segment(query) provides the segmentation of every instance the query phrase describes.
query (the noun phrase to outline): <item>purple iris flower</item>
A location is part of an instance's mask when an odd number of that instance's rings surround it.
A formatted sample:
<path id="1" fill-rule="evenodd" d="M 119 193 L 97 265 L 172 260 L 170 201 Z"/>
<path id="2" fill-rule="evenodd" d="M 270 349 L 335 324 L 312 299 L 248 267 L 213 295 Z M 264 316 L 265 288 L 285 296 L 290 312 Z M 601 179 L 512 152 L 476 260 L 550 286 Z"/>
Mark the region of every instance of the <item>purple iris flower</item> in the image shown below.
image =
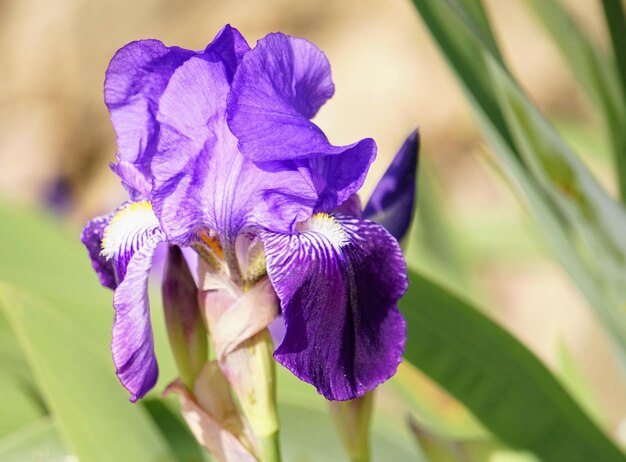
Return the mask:
<path id="1" fill-rule="evenodd" d="M 362 218 L 354 193 L 359 189 L 376 154 L 376 143 L 368 138 L 346 146 L 333 146 L 311 119 L 335 91 L 326 56 L 308 41 L 273 32 L 251 48 L 237 30 L 227 25 L 203 51 L 193 52 L 151 40 L 133 42 L 119 50 L 110 63 L 105 80 L 105 98 L 117 136 L 117 162 L 111 166 L 129 192 L 131 200 L 116 211 L 88 222 L 82 236 L 102 285 L 115 290 L 112 350 L 118 376 L 135 401 L 153 387 L 157 376 L 147 294 L 148 273 L 155 248 L 160 241 L 196 249 L 207 261 L 224 268 L 231 287 L 248 288 L 267 275 L 278 297 L 286 326 L 285 337 L 274 353 L 275 359 L 330 400 L 345 400 L 361 396 L 392 376 L 401 360 L 406 336 L 405 321 L 395 305 L 407 289 L 406 266 L 396 239 L 380 225 Z"/>

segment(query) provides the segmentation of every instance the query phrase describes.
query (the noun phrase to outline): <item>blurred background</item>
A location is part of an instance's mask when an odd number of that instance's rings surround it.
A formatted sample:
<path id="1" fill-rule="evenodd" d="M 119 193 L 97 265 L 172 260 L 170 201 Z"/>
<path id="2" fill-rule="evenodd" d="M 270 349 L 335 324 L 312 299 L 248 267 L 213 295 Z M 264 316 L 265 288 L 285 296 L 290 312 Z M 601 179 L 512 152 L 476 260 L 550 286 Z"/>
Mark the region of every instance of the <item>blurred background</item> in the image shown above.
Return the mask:
<path id="1" fill-rule="evenodd" d="M 427 242 L 411 242 L 409 252 L 415 265 L 476 301 L 556 370 L 560 367 L 564 347 L 575 358 L 608 420 L 607 429 L 616 436 L 626 417 L 626 393 L 618 375 L 614 354 L 584 298 L 556 262 L 520 201 L 502 177 L 480 134 L 465 97 L 410 1 L 290 0 L 253 1 L 161 0 L 0 0 L 0 199 L 5 203 L 47 208 L 77 236 L 88 218 L 111 210 L 126 198 L 126 194 L 107 164 L 115 158 L 115 138 L 102 97 L 102 86 L 107 63 L 119 47 L 138 38 L 158 38 L 167 44 L 201 50 L 226 22 L 238 28 L 251 44 L 269 32 L 279 31 L 309 39 L 325 52 L 331 63 L 337 92 L 315 118 L 334 144 L 346 144 L 363 137 L 374 137 L 380 152 L 361 194 L 366 199 L 407 134 L 418 126 L 422 139 L 420 189 L 427 188 L 438 217 L 444 224 L 448 239 L 444 243 L 453 263 L 445 267 L 432 261 Z M 485 2 L 507 60 L 519 81 L 609 191 L 615 192 L 607 143 L 600 129 L 600 120 L 532 11 L 520 0 L 493 0 Z M 564 3 L 583 28 L 601 45 L 607 41 L 599 3 L 592 0 L 568 0 Z M 12 223 L 0 222 L 0 240 L 5 230 Z M 419 221 L 413 233 L 423 237 Z M 85 253 L 84 272 L 91 270 Z"/>

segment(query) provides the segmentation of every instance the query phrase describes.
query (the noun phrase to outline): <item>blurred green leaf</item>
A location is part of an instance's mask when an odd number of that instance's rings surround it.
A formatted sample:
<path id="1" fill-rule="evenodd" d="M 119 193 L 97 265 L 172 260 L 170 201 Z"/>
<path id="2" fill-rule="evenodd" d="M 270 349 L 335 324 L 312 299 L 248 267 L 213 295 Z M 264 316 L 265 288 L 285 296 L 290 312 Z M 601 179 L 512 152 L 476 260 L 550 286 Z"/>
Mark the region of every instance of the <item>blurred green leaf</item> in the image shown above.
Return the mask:
<path id="1" fill-rule="evenodd" d="M 580 28 L 559 1 L 530 0 L 530 4 L 561 51 L 563 57 L 570 67 L 574 76 L 578 79 L 593 101 L 599 108 L 605 119 L 612 144 L 622 201 L 626 203 L 626 132 L 623 128 L 626 124 L 626 104 L 615 64 Z M 618 7 L 618 11 L 612 11 L 609 25 L 618 28 L 624 23 L 622 10 Z M 605 7 L 619 2 L 602 0 Z M 619 31 L 617 35 L 623 35 L 626 31 Z M 613 28 L 609 27 L 614 37 Z M 621 13 L 621 25 L 619 18 Z"/>
<path id="2" fill-rule="evenodd" d="M 42 403 L 37 395 L 37 390 L 33 388 L 33 385 L 25 381 L 18 376 L 5 374 L 0 374 L 0 390 L 2 391 L 0 405 L 0 438 L 17 430 L 24 426 L 37 420 L 46 414 L 46 410 Z"/>
<path id="3" fill-rule="evenodd" d="M 0 405 L 0 438 L 19 429 L 25 425 L 37 420 L 47 413 L 29 368 L 17 340 L 13 334 L 5 317 L 0 313 L 0 363 L 2 367 L 0 371 L 0 390 L 2 390 L 2 399 Z"/>
<path id="4" fill-rule="evenodd" d="M 626 356 L 626 319 L 623 315 L 626 272 L 622 270 L 624 264 L 623 239 L 623 209 L 608 196 L 517 87 L 497 56 L 493 56 L 483 34 L 473 32 L 480 26 L 466 27 L 467 19 L 474 17 L 468 12 L 460 19 L 458 9 L 451 9 L 446 3 L 433 0 L 413 0 L 415 4 L 467 92 L 473 95 L 472 101 L 487 137 L 515 188 L 522 193 L 539 226 L 561 264 L 590 302 L 622 353 Z M 612 246 L 616 251 L 606 262 L 602 260 Z M 493 112 L 487 110 L 491 105 L 498 109 Z M 475 61 L 470 62 L 469 56 L 476 57 Z M 476 82 L 478 74 L 483 80 Z M 600 255 L 594 254 L 600 248 Z"/>
<path id="5" fill-rule="evenodd" d="M 17 286 L 27 288 L 29 292 L 46 301 L 78 330 L 88 332 L 88 342 L 111 364 L 110 339 L 114 312 L 112 306 L 112 292 L 100 286 L 90 263 L 86 250 L 79 241 L 80 231 L 69 227 L 43 211 L 0 202 L 0 234 L 4 237 L 0 242 L 0 278 Z M 176 377 L 175 368 L 167 339 L 160 300 L 160 292 L 158 284 L 152 284 L 150 294 L 152 308 L 151 312 L 156 353 L 159 361 L 159 380 L 155 389 L 157 393 Z M 0 314 L 0 335 L 2 335 L 2 318 Z M 4 346 L 0 344 L 0 355 Z"/>
<path id="6" fill-rule="evenodd" d="M 463 89 L 478 112 L 482 121 L 493 125 L 492 129 L 502 136 L 504 142 L 510 144 L 512 140 L 502 113 L 492 89 L 484 53 L 481 46 L 491 46 L 492 52 L 495 45 L 490 44 L 493 37 L 493 32 L 484 30 L 488 27 L 487 17 L 479 0 L 413 0 L 414 4 L 448 62 L 460 81 Z M 484 42 L 476 41 L 475 37 L 480 37 Z M 512 150 L 513 162 L 516 153 Z"/>
<path id="7" fill-rule="evenodd" d="M 148 461 L 172 460 L 172 456 L 150 419 L 141 407 L 130 404 L 124 391 L 101 355 L 95 352 L 89 341 L 89 331 L 79 329 L 44 302 L 2 283 L 0 287 L 0 307 L 9 321 L 26 354 L 40 389 L 59 426 L 59 430 L 79 459 L 99 461 L 120 460 Z"/>
<path id="8" fill-rule="evenodd" d="M 531 451 L 546 462 L 626 461 L 626 457 L 594 424 L 540 361 L 512 336 L 467 303 L 414 272 L 410 271 L 410 290 L 399 303 L 408 323 L 408 336 L 405 358 L 432 378 L 469 408 L 483 425 L 502 441 L 514 448 Z"/>
<path id="9" fill-rule="evenodd" d="M 26 288 L 29 292 L 46 301 L 52 307 L 62 313 L 67 320 L 78 331 L 87 332 L 91 343 L 103 346 L 100 350 L 103 356 L 110 357 L 108 347 L 113 316 L 111 292 L 98 284 L 97 278 L 91 268 L 87 254 L 79 239 L 78 230 L 72 235 L 68 229 L 52 217 L 42 212 L 0 202 L 0 233 L 3 237 L 0 241 L 0 279 L 19 287 Z"/>
<path id="10" fill-rule="evenodd" d="M 4 462 L 31 462 L 35 461 L 58 462 L 68 462 L 70 454 L 65 448 L 59 436 L 55 425 L 49 418 L 44 417 L 21 429 L 7 436 L 0 440 L 0 459 Z"/>
<path id="11" fill-rule="evenodd" d="M 568 233 L 568 240 L 574 249 L 566 251 L 576 253 L 580 261 L 578 267 L 568 268 L 574 279 L 592 302 L 605 326 L 621 344 L 622 352 L 626 352 L 626 317 L 623 312 L 626 304 L 626 214 L 620 203 L 614 201 L 598 183 L 588 170 L 525 96 L 502 67 L 494 59 L 489 66 L 500 104 L 530 174 L 537 180 L 556 208 Z"/>
<path id="12" fill-rule="evenodd" d="M 470 29 L 474 35 L 480 37 L 481 41 L 489 50 L 492 55 L 501 62 L 502 60 L 501 54 L 498 47 L 496 38 L 490 26 L 489 21 L 481 0 L 443 0 L 447 5 L 463 23 L 466 27 Z"/>
<path id="13" fill-rule="evenodd" d="M 614 59 L 620 79 L 621 85 L 622 106 L 626 106 L 626 15 L 623 3 L 619 0 L 602 0 L 603 9 L 605 18 L 611 39 Z"/>
<path id="14" fill-rule="evenodd" d="M 603 422 L 603 414 L 601 406 L 596 396 L 589 385 L 588 379 L 572 354 L 564 340 L 558 344 L 558 373 L 561 378 L 564 385 L 577 400 L 590 417 L 600 426 Z"/>

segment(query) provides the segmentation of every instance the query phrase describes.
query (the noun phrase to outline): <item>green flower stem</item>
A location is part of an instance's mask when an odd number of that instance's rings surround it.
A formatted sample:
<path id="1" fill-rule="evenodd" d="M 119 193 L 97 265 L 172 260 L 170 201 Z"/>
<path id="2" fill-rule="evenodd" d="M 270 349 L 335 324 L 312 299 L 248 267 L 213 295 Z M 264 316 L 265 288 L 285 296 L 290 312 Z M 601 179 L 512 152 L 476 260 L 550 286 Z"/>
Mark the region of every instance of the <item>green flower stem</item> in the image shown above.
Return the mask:
<path id="1" fill-rule="evenodd" d="M 345 449 L 349 457 L 352 462 L 370 462 L 370 441 L 369 443 L 370 424 L 374 398 L 374 392 L 369 392 L 363 396 L 349 401 L 333 401 L 329 402 L 330 414 L 338 432 Z"/>
<path id="2" fill-rule="evenodd" d="M 279 425 L 276 404 L 276 379 L 275 362 L 272 355 L 273 351 L 273 343 L 269 330 L 265 329 L 240 345 L 239 350 L 245 354 L 244 360 L 247 364 L 244 371 L 233 385 L 238 396 L 242 410 L 247 419 L 258 442 L 262 462 L 280 462 L 279 431 Z"/>
<path id="3" fill-rule="evenodd" d="M 264 436 L 259 436 L 259 441 L 261 448 L 261 456 L 263 462 L 281 462 L 279 436 L 279 431 L 277 430 L 271 434 Z"/>

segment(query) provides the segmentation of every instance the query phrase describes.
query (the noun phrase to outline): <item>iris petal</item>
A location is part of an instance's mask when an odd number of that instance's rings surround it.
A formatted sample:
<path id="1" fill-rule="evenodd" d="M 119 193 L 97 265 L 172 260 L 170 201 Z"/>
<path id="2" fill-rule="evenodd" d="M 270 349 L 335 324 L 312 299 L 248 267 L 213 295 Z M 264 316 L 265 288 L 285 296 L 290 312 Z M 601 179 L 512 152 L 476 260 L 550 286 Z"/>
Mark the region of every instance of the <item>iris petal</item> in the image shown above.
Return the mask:
<path id="1" fill-rule="evenodd" d="M 206 47 L 205 51 L 217 54 L 221 57 L 226 66 L 228 75 L 230 81 L 243 57 L 250 49 L 250 47 L 245 39 L 238 30 L 227 24 L 216 36 L 212 42 Z"/>
<path id="2" fill-rule="evenodd" d="M 312 173 L 319 198 L 315 211 L 328 211 L 344 201 L 362 185 L 368 169 L 376 154 L 376 146 L 373 140 L 368 138 L 346 146 L 333 146 L 319 127 L 309 120 L 332 95 L 334 91 L 328 60 L 322 52 L 308 41 L 278 33 L 273 33 L 260 40 L 254 48 L 245 55 L 234 77 L 228 101 L 228 125 L 239 142 L 238 146 L 244 156 L 256 162 L 282 160 L 305 160 Z"/>
<path id="3" fill-rule="evenodd" d="M 158 244 L 165 239 L 148 201 L 127 204 L 120 208 L 111 219 L 104 232 L 102 254 L 113 262 L 116 274 L 116 278 L 119 283 L 115 290 L 113 303 L 115 311 L 111 348 L 116 371 L 121 383 L 131 394 L 131 401 L 135 401 L 145 395 L 155 384 L 158 374 L 151 328 L 148 293 L 148 278 L 154 252 Z"/>
<path id="4" fill-rule="evenodd" d="M 81 237 L 81 241 L 87 249 L 93 267 L 98 277 L 100 282 L 103 286 L 111 289 L 115 289 L 117 285 L 115 278 L 115 271 L 112 262 L 101 254 L 102 242 L 104 231 L 113 216 L 113 212 L 109 214 L 100 216 L 93 219 L 88 222 L 82 232 Z"/>
<path id="5" fill-rule="evenodd" d="M 106 103 L 109 109 L 116 134 L 118 150 L 117 163 L 112 165 L 112 169 L 120 178 L 134 200 L 148 197 L 151 185 L 150 163 L 155 151 L 159 133 L 159 127 L 155 119 L 159 99 L 176 69 L 193 56 L 202 56 L 208 54 L 216 54 L 225 62 L 230 80 L 244 54 L 250 49 L 242 34 L 227 24 L 204 50 L 198 52 L 175 47 L 168 47 L 158 40 L 144 40 L 132 42 L 118 51 L 111 60 L 106 75 L 104 91 Z"/>
<path id="6" fill-rule="evenodd" d="M 128 266 L 135 252 L 144 246 L 147 240 L 154 235 L 162 237 L 158 221 L 149 202 L 145 201 L 127 203 L 119 208 L 110 220 L 103 233 L 101 255 L 113 261 L 116 280 L 120 282 L 125 278 Z"/>
<path id="7" fill-rule="evenodd" d="M 369 221 L 352 218 L 319 214 L 300 227 L 300 233 L 295 235 L 267 233 L 263 236 L 268 268 L 268 274 L 280 300 L 286 323 L 285 338 L 275 352 L 274 358 L 301 379 L 314 385 L 320 393 L 330 400 L 348 400 L 364 394 L 392 376 L 401 360 L 406 336 L 405 321 L 395 305 L 407 289 L 406 268 L 398 243 L 381 226 Z"/>
<path id="8" fill-rule="evenodd" d="M 330 146 L 322 131 L 309 120 L 334 93 L 334 86 L 331 79 L 329 63 L 324 54 L 312 44 L 304 39 L 291 37 L 278 33 L 273 33 L 258 41 L 254 49 L 245 56 L 233 80 L 233 90 L 229 98 L 229 124 L 234 134 L 238 137 L 242 151 L 246 156 L 256 161 L 261 161 L 310 157 L 322 147 L 322 152 L 341 149 Z M 257 120 L 253 125 L 251 119 Z"/>
<path id="9" fill-rule="evenodd" d="M 311 214 L 317 196 L 309 172 L 294 161 L 254 163 L 244 158 L 237 149 L 237 141 L 230 131 L 225 120 L 226 98 L 229 88 L 227 67 L 217 55 L 208 55 L 203 58 L 191 58 L 175 72 L 160 101 L 158 119 L 161 124 L 161 136 L 158 155 L 154 158 L 152 166 L 154 181 L 153 201 L 156 213 L 170 241 L 184 246 L 192 240 L 197 229 L 204 227 L 216 230 L 224 246 L 233 245 L 240 230 L 253 227 L 265 227 L 278 231 L 290 231 L 297 220 L 302 220 Z"/>
<path id="10" fill-rule="evenodd" d="M 117 159 L 121 166 L 113 169 L 121 178 L 133 200 L 147 197 L 150 191 L 145 189 L 150 182 L 150 160 L 155 150 L 158 131 L 154 118 L 156 111 L 158 99 L 164 90 L 171 75 L 177 67 L 194 54 L 194 52 L 176 47 L 169 48 L 157 40 L 142 40 L 130 43 L 118 51 L 112 59 L 107 70 L 104 89 L 105 101 L 110 112 L 112 123 L 116 133 L 118 150 Z"/>
<path id="11" fill-rule="evenodd" d="M 131 394 L 130 400 L 134 402 L 145 395 L 155 385 L 158 375 L 158 369 L 154 349 L 154 343 L 150 320 L 149 301 L 147 292 L 149 271 L 156 246 L 163 239 L 159 236 L 153 234 L 135 254 L 129 263 L 126 276 L 115 291 L 114 298 L 115 317 L 113 326 L 111 348 L 117 375 L 121 383 Z"/>

